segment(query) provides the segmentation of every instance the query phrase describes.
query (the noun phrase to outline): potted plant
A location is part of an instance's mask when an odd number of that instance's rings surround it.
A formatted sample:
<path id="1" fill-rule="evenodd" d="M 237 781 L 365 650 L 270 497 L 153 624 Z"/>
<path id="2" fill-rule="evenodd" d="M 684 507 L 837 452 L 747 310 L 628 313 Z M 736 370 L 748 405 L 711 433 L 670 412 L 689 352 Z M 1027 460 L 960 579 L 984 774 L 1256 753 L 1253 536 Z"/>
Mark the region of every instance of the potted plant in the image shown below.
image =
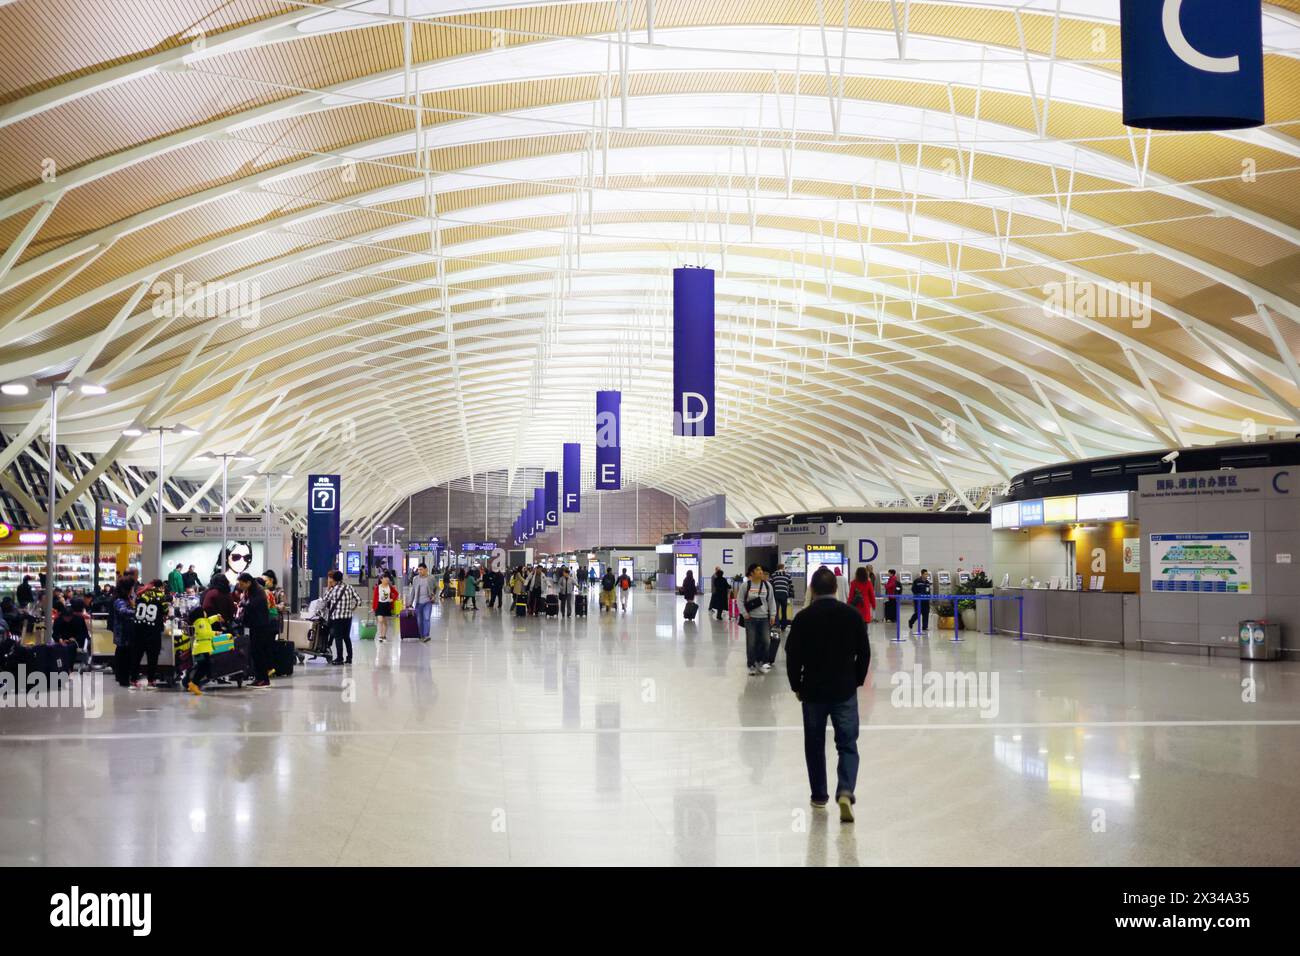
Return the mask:
<path id="1" fill-rule="evenodd" d="M 969 601 L 973 607 L 971 629 L 988 633 L 992 633 L 992 601 Z M 969 589 L 962 592 L 980 595 L 992 595 L 994 590 L 992 581 L 983 570 L 969 577 L 966 587 Z M 966 618 L 963 616 L 963 626 L 966 626 Z"/>
<path id="2" fill-rule="evenodd" d="M 978 602 L 972 599 L 958 599 L 957 604 L 957 612 L 960 616 L 962 628 L 969 631 L 975 630 L 976 626 L 977 606 Z M 975 594 L 976 590 L 971 580 L 957 585 L 955 592 L 960 595 Z"/>
<path id="3" fill-rule="evenodd" d="M 938 625 L 941 630 L 952 630 L 955 624 L 953 602 L 949 600 L 934 601 L 934 611 L 938 616 Z"/>

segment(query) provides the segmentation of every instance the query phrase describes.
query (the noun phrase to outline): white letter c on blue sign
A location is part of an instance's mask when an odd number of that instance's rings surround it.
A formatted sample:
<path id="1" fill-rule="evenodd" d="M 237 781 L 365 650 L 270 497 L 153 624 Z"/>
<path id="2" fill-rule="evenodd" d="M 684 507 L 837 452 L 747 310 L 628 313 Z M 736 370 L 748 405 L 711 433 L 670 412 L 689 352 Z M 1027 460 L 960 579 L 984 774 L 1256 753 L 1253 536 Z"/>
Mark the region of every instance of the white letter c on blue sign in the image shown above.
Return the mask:
<path id="1" fill-rule="evenodd" d="M 1164 35 L 1173 53 L 1186 64 L 1198 70 L 1213 73 L 1235 73 L 1240 71 L 1239 56 L 1219 57 L 1209 56 L 1194 48 L 1183 33 L 1181 22 L 1181 9 L 1183 0 L 1164 0 L 1162 19 Z"/>

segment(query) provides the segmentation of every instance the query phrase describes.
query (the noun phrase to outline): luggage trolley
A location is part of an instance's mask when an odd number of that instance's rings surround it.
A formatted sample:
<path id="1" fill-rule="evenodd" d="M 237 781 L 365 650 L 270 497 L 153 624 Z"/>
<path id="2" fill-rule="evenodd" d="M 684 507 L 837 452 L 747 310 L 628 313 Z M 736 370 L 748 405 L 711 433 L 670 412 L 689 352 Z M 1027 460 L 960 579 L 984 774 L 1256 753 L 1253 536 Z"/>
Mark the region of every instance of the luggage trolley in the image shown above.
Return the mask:
<path id="1" fill-rule="evenodd" d="M 210 672 L 204 689 L 233 684 L 241 689 L 244 682 L 250 678 L 252 673 L 249 639 L 242 631 L 233 634 L 228 631 L 217 632 L 218 638 L 224 637 L 232 641 L 232 649 L 219 653 L 210 656 Z M 191 650 L 194 632 L 193 625 L 187 624 L 180 633 L 173 636 L 174 671 L 173 683 L 183 682 L 193 665 Z"/>

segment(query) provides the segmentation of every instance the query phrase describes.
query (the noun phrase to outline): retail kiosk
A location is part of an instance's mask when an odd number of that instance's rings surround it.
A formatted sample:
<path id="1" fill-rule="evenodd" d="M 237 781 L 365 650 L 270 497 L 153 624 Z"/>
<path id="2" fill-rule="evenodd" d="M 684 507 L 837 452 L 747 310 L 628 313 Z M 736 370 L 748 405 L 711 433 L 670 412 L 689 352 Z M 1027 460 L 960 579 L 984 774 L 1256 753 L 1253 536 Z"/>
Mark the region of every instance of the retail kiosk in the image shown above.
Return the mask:
<path id="1" fill-rule="evenodd" d="M 33 588 L 39 588 L 40 576 L 46 572 L 46 532 L 42 530 L 19 530 L 0 523 L 0 594 L 12 596 L 25 575 L 30 577 Z M 54 543 L 55 561 L 54 583 L 56 587 L 90 591 L 94 585 L 96 557 L 94 531 L 55 531 Z M 99 584 L 111 583 L 130 566 L 141 567 L 141 533 L 133 530 L 101 530 L 99 534 Z"/>

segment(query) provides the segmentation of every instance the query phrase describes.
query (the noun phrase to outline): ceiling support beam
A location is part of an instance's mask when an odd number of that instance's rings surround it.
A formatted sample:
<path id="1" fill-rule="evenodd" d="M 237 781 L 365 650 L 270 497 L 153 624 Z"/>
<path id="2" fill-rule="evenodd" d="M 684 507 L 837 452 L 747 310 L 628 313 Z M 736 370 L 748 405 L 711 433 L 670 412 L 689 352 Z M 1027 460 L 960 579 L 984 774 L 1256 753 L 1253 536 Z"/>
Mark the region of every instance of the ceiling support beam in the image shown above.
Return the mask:
<path id="1" fill-rule="evenodd" d="M 1125 348 L 1123 352 L 1128 362 L 1138 377 L 1149 399 L 1155 407 L 1180 448 L 1189 446 L 1185 435 L 1179 427 L 1167 408 L 1164 402 L 1138 358 L 1131 350 Z"/>
<path id="2" fill-rule="evenodd" d="M 58 204 L 63 195 L 60 191 L 42 203 L 0 258 L 0 288 L 9 271 L 28 246 Z"/>

